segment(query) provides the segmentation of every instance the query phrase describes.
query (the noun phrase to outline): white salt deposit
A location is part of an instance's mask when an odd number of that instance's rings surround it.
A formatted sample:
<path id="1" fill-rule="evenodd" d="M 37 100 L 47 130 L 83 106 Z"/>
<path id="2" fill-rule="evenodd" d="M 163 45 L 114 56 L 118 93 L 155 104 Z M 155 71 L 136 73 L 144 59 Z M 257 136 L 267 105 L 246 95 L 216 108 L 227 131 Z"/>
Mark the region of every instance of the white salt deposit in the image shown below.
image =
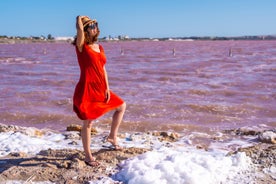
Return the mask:
<path id="1" fill-rule="evenodd" d="M 0 133 L 0 156 L 4 156 L 12 152 L 23 152 L 29 154 L 35 154 L 42 150 L 49 149 L 49 148 L 56 149 L 68 148 L 68 144 L 71 140 L 65 140 L 65 136 L 61 135 L 63 134 L 50 133 L 46 135 L 39 137 L 31 136 L 18 132 L 5 132 Z M 75 146 L 71 146 L 72 149 Z"/>
<path id="2" fill-rule="evenodd" d="M 180 148 L 173 150 L 169 148 L 163 148 L 165 149 L 155 150 L 141 155 L 131 160 L 124 161 L 121 165 L 123 169 L 114 177 L 129 184 L 150 184 L 154 183 L 163 184 L 167 184 L 171 183 L 178 184 L 183 184 L 187 183 L 192 184 L 211 184 L 229 182 L 237 177 L 239 172 L 249 169 L 250 164 L 250 160 L 243 152 L 233 156 L 225 156 L 225 152 L 218 151 L 208 152 L 191 148 Z"/>
<path id="3" fill-rule="evenodd" d="M 267 174 L 269 174 L 275 181 L 276 179 L 276 167 L 274 166 L 269 167 L 271 168 L 264 168 L 263 171 Z"/>

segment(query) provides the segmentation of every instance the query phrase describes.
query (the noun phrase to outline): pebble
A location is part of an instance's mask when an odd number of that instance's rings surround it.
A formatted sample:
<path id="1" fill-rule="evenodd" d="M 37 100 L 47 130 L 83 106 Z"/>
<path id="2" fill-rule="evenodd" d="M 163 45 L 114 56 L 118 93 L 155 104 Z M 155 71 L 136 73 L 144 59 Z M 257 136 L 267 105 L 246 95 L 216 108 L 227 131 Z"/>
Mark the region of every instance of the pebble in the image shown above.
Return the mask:
<path id="1" fill-rule="evenodd" d="M 276 144 L 276 133 L 274 131 L 268 130 L 270 131 L 265 131 L 260 133 L 258 137 L 260 141 L 265 143 Z"/>
<path id="2" fill-rule="evenodd" d="M 80 125 L 70 124 L 72 125 L 67 126 L 66 130 L 69 131 L 76 131 L 81 132 L 82 126 Z M 91 134 L 94 135 L 95 135 L 99 132 L 94 128 L 92 126 L 91 130 Z"/>

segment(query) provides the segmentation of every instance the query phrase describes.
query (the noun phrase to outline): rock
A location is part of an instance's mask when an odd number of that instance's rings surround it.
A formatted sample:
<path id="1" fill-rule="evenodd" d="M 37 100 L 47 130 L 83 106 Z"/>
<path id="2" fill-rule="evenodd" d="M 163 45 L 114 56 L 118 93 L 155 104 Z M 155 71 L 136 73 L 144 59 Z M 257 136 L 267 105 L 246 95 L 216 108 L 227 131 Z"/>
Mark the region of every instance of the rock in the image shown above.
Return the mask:
<path id="1" fill-rule="evenodd" d="M 276 133 L 274 131 L 268 130 L 270 131 L 265 131 L 260 133 L 258 137 L 260 141 L 265 143 L 276 144 Z"/>
<path id="2" fill-rule="evenodd" d="M 258 129 L 254 129 L 253 127 L 241 127 L 243 128 L 239 128 L 237 131 L 237 135 L 250 135 L 254 136 L 259 134 L 260 133 Z"/>
<path id="3" fill-rule="evenodd" d="M 207 151 L 208 151 L 208 146 L 204 145 L 199 145 L 201 144 L 197 145 L 196 146 L 197 149 L 201 149 Z"/>
<path id="4" fill-rule="evenodd" d="M 160 135 L 164 137 L 168 137 L 169 136 L 168 132 L 161 132 Z"/>
<path id="5" fill-rule="evenodd" d="M 151 135 L 156 136 L 160 136 L 160 132 L 155 131 L 151 133 L 153 134 Z"/>
<path id="6" fill-rule="evenodd" d="M 236 135 L 242 136 L 247 135 L 245 136 L 250 135 L 254 136 L 259 134 L 260 132 L 260 130 L 256 129 L 255 129 L 252 127 L 243 127 L 236 129 L 226 130 L 223 132 L 230 133 Z"/>
<path id="7" fill-rule="evenodd" d="M 72 145 L 77 145 L 79 144 L 75 141 L 71 141 L 73 142 L 70 142 L 67 144 Z"/>
<path id="8" fill-rule="evenodd" d="M 12 131 L 15 132 L 19 132 L 26 135 L 31 136 L 42 137 L 40 136 L 44 135 L 44 132 L 33 127 L 27 127 L 29 128 L 23 127 L 12 125 L 8 125 L 0 124 L 0 132 L 8 132 Z"/>
<path id="9" fill-rule="evenodd" d="M 69 131 L 76 131 L 81 132 L 82 126 L 80 125 L 70 124 L 72 125 L 67 126 L 66 130 Z M 94 135 L 98 133 L 98 131 L 94 128 L 92 126 L 91 133 L 93 135 Z"/>
<path id="10" fill-rule="evenodd" d="M 167 132 L 162 132 L 159 134 L 163 137 L 159 140 L 162 141 L 167 141 L 172 142 L 176 141 L 179 137 L 180 136 L 176 133 L 170 133 L 170 134 Z"/>
<path id="11" fill-rule="evenodd" d="M 58 169 L 56 165 L 48 163 L 44 163 L 40 166 L 45 167 L 46 167 L 54 169 Z"/>
<path id="12" fill-rule="evenodd" d="M 178 134 L 174 132 L 171 133 L 167 132 L 155 132 L 157 131 L 151 133 L 153 134 L 151 135 L 156 136 L 160 136 L 162 137 L 158 139 L 161 141 L 167 141 L 172 142 L 176 141 L 179 137 L 179 134 Z"/>
<path id="13" fill-rule="evenodd" d="M 75 184 L 77 182 L 74 180 L 68 179 L 70 180 L 65 181 L 65 184 Z"/>
<path id="14" fill-rule="evenodd" d="M 71 163 L 69 167 L 71 169 L 80 169 L 86 166 L 85 162 L 78 159 L 79 158 L 74 158 Z"/>
<path id="15" fill-rule="evenodd" d="M 35 128 L 25 128 L 27 129 L 23 129 L 18 132 L 22 132 L 20 133 L 30 136 L 40 137 L 45 134 L 44 133 L 44 132 Z"/>
<path id="16" fill-rule="evenodd" d="M 179 134 L 175 133 L 171 133 L 170 137 L 175 140 L 179 138 Z"/>
<path id="17" fill-rule="evenodd" d="M 79 131 L 80 132 L 82 128 L 82 126 L 73 124 L 70 125 L 66 127 L 68 128 L 65 130 L 70 131 Z"/>
<path id="18" fill-rule="evenodd" d="M 72 163 L 69 161 L 67 160 L 63 162 L 57 161 L 54 163 L 57 167 L 58 168 L 63 168 L 67 169 L 71 168 Z"/>
<path id="19" fill-rule="evenodd" d="M 10 156 L 15 157 L 25 157 L 27 154 L 23 152 L 12 152 L 8 155 Z"/>
<path id="20" fill-rule="evenodd" d="M 66 132 L 62 134 L 65 136 L 65 139 L 75 139 L 79 140 L 81 138 L 80 133 L 81 132 L 72 131 L 68 131 L 70 132 Z"/>
<path id="21" fill-rule="evenodd" d="M 0 132 L 4 132 L 15 131 L 19 130 L 19 127 L 14 125 L 8 125 L 0 124 Z"/>

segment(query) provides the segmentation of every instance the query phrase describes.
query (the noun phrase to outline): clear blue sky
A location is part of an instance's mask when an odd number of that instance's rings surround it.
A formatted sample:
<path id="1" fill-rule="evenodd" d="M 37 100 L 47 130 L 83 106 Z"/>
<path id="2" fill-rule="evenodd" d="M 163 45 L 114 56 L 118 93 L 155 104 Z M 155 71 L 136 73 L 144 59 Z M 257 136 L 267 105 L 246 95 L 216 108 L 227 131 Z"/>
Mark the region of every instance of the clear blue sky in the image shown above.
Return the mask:
<path id="1" fill-rule="evenodd" d="M 276 25 L 275 21 L 276 15 L 276 0 L 96 0 L 0 0 L 0 10 L 0 35 L 15 36 L 37 36 L 50 34 L 55 37 L 58 36 L 75 36 L 75 17 L 78 15 L 87 15 L 98 20 L 101 31 L 100 37 L 110 36 L 126 35 L 133 37 L 166 37 L 199 36 L 233 36 L 256 35 L 276 35 Z"/>

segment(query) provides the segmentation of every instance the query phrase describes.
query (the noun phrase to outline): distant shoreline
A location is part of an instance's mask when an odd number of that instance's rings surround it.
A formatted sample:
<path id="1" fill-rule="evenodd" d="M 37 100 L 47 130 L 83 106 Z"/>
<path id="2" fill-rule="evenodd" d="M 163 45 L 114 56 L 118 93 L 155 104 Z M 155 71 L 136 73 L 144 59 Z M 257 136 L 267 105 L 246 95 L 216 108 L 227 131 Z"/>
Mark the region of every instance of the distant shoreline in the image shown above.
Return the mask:
<path id="1" fill-rule="evenodd" d="M 0 44 L 11 44 L 20 43 L 24 44 L 25 42 L 25 44 L 30 43 L 71 43 L 72 41 L 56 40 L 40 40 L 24 39 L 6 39 L 0 38 Z"/>
<path id="2" fill-rule="evenodd" d="M 9 39 L 5 39 L 7 40 L 0 39 L 0 44 L 23 44 L 40 43 L 66 43 L 71 44 L 72 42 L 73 41 L 55 40 L 25 40 Z M 173 41 L 184 42 L 202 41 L 276 41 L 276 39 L 274 40 L 198 40 L 171 40 L 165 39 L 161 40 L 143 39 L 135 40 L 137 39 L 125 40 L 101 40 L 100 38 L 99 42 L 120 42 L 135 41 L 139 42 L 140 41 L 160 41 L 170 41 L 175 42 Z"/>
<path id="3" fill-rule="evenodd" d="M 99 38 L 99 41 L 103 42 L 124 41 L 221 41 L 219 40 L 224 41 L 230 40 L 228 41 L 245 40 L 255 40 L 253 41 L 260 40 L 276 40 L 276 35 L 264 35 L 260 36 L 247 36 L 227 37 L 220 37 L 212 36 L 214 37 L 209 36 L 201 37 L 196 36 L 186 37 L 174 37 L 154 38 L 150 38 L 146 37 L 142 38 L 134 38 L 116 37 L 106 38 L 108 37 Z M 19 43 L 41 43 L 39 42 L 46 43 L 70 43 L 73 41 L 73 37 L 56 37 L 58 38 L 51 37 L 48 39 L 45 37 L 29 37 L 9 36 L 11 37 L 5 36 L 0 36 L 0 44 Z"/>

